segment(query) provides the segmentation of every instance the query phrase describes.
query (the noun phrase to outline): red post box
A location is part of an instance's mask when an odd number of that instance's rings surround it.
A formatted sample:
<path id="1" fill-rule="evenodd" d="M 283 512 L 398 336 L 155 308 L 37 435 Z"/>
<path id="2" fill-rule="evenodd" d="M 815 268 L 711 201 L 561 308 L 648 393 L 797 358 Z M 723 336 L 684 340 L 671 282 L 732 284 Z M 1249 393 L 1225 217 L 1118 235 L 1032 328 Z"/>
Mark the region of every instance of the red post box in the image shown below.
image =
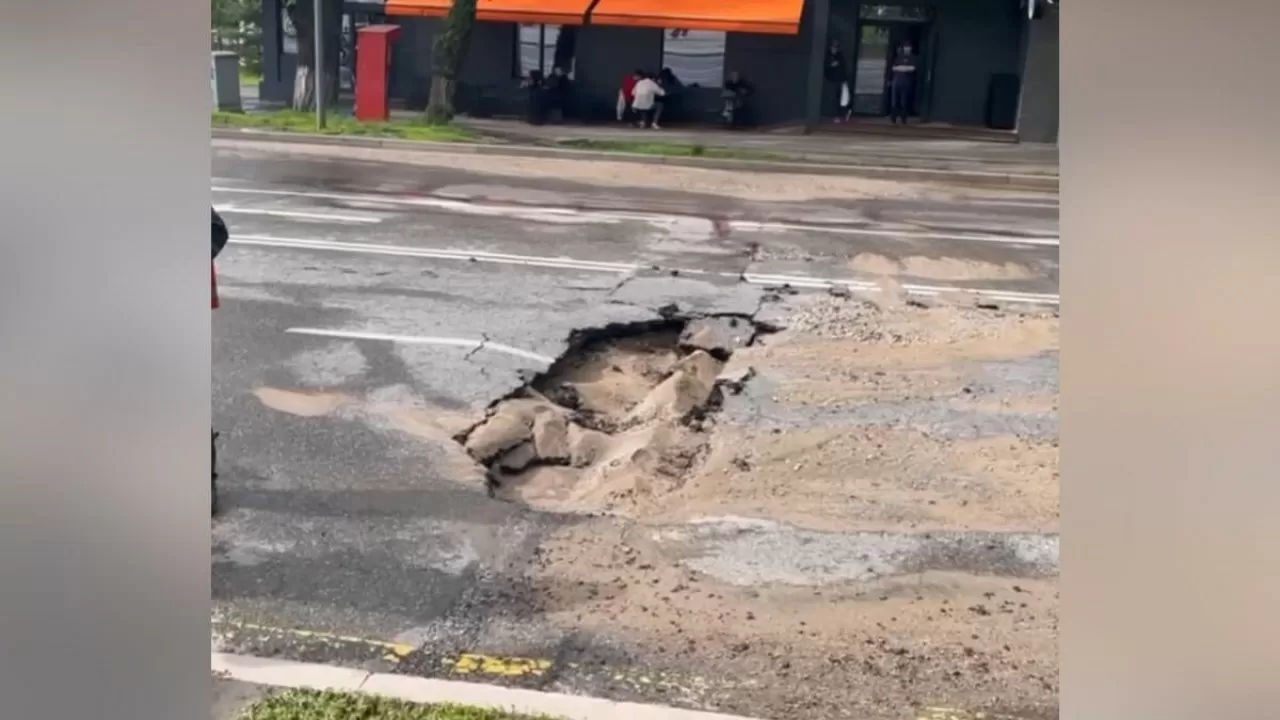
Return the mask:
<path id="1" fill-rule="evenodd" d="M 357 33 L 355 90 L 356 96 L 355 110 L 356 118 L 361 121 L 386 122 L 389 118 L 388 96 L 389 90 L 389 71 L 391 59 L 391 45 L 400 33 L 401 28 L 396 25 L 368 25 L 358 29 Z"/>

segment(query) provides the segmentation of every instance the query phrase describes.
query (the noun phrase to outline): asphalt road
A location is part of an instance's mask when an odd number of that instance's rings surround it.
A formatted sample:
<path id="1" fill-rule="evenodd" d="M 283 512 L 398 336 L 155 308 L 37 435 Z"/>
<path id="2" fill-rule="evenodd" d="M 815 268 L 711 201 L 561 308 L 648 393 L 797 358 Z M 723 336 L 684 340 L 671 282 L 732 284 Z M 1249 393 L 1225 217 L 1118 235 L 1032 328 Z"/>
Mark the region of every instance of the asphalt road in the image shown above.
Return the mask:
<path id="1" fill-rule="evenodd" d="M 213 198 L 231 226 L 233 242 L 218 264 L 223 308 L 214 314 L 213 420 L 224 436 L 219 450 L 221 513 L 213 523 L 215 645 L 221 649 L 390 668 L 429 675 L 456 669 L 464 653 L 555 659 L 557 675 L 496 668 L 489 679 L 653 699 L 607 681 L 618 673 L 643 673 L 652 662 L 605 638 L 545 626 L 533 615 L 521 574 L 544 533 L 577 521 L 491 500 L 447 433 L 548 365 L 574 329 L 653 317 L 664 304 L 751 314 L 769 285 L 873 280 L 852 261 L 860 255 L 905 262 L 898 281 L 923 288 L 962 288 L 1041 303 L 1057 293 L 1056 207 L 1019 201 L 980 204 L 916 200 L 774 203 L 494 177 L 469 171 L 364 163 L 221 148 L 213 155 Z"/>

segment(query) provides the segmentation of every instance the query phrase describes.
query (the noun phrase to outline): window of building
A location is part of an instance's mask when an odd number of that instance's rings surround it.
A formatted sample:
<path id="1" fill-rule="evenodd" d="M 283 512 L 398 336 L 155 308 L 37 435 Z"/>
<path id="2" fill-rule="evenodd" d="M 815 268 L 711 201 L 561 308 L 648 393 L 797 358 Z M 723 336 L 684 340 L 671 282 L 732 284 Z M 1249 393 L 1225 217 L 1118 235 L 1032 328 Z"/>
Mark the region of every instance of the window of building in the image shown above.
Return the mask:
<path id="1" fill-rule="evenodd" d="M 684 85 L 696 85 L 715 88 L 722 85 L 725 74 L 725 58 L 726 36 L 725 32 L 676 29 L 665 31 L 662 55 L 662 66 L 670 69 Z"/>
<path id="2" fill-rule="evenodd" d="M 527 77 L 531 71 L 539 71 L 546 77 L 558 63 L 566 68 L 570 77 L 574 74 L 574 56 L 575 28 L 571 27 L 564 28 L 556 25 L 532 25 L 520 24 L 517 33 L 517 72 L 519 77 Z"/>
<path id="3" fill-rule="evenodd" d="M 931 7 L 925 6 L 880 4 L 861 4 L 859 8 L 859 17 L 864 20 L 877 20 L 915 22 L 923 22 L 931 20 L 933 15 Z"/>

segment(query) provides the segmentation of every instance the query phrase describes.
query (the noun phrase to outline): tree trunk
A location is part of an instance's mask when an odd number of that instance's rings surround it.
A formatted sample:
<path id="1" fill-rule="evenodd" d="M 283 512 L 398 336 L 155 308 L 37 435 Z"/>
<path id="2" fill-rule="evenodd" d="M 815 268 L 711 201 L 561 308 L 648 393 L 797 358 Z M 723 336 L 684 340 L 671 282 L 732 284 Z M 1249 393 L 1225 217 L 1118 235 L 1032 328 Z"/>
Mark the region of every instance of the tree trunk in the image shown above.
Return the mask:
<path id="1" fill-rule="evenodd" d="M 292 107 L 295 111 L 303 112 L 315 109 L 314 65 L 315 60 L 313 0 L 294 0 L 287 5 L 287 11 L 297 34 L 297 55 Z M 333 107 L 338 97 L 339 58 L 341 37 L 342 0 L 323 0 L 324 56 L 324 66 L 321 73 L 321 87 L 324 93 L 325 107 Z"/>
<path id="2" fill-rule="evenodd" d="M 455 0 L 433 45 L 433 71 L 426 117 L 429 122 L 449 123 L 455 115 L 455 99 L 457 84 L 468 49 L 470 37 L 476 14 L 476 0 Z"/>

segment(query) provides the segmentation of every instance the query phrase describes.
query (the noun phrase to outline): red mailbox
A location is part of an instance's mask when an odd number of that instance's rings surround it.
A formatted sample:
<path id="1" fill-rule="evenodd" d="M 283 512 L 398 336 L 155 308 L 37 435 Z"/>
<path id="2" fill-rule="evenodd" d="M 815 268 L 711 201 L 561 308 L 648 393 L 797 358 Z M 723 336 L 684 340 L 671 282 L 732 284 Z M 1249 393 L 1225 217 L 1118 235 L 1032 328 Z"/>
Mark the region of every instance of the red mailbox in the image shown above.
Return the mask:
<path id="1" fill-rule="evenodd" d="M 388 96 L 389 90 L 389 74 L 392 42 L 400 35 L 401 28 L 396 25 L 370 25 L 358 28 L 357 35 L 355 89 L 356 97 L 355 110 L 356 118 L 361 121 L 386 122 L 389 118 Z"/>

